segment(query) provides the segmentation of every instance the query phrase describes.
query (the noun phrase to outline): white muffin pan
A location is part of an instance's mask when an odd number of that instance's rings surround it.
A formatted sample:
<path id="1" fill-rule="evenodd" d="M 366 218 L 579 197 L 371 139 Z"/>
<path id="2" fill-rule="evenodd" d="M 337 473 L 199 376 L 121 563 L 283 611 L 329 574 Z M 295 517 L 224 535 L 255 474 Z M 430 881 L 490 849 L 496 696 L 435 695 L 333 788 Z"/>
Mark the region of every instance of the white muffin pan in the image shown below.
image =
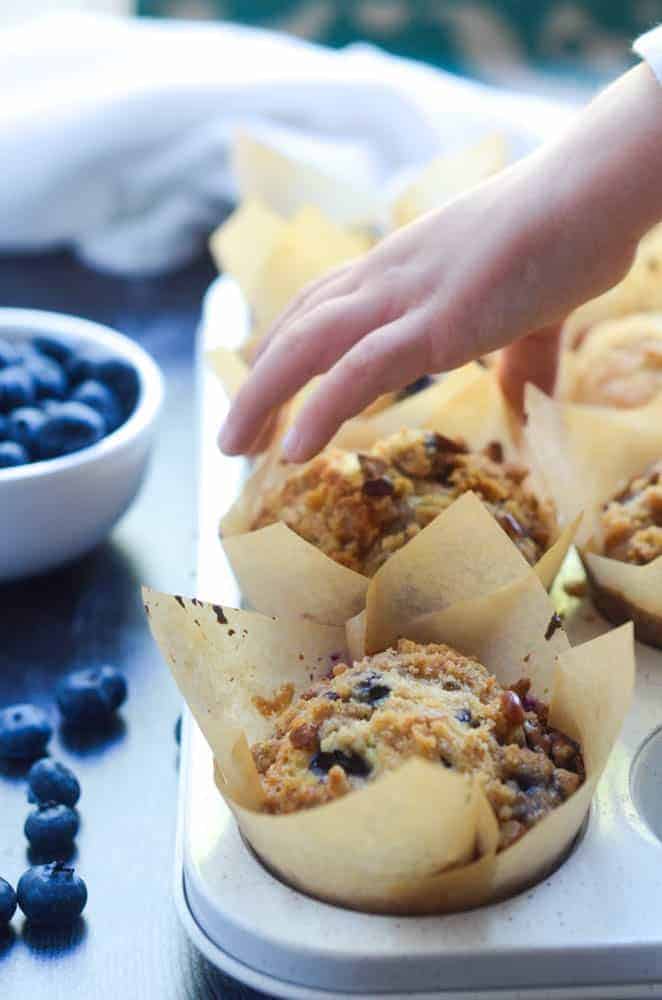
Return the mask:
<path id="1" fill-rule="evenodd" d="M 662 996 L 662 842 L 662 685 L 662 653 L 640 645 L 637 651 L 638 671 L 634 704 L 600 785 L 584 830 L 569 857 L 553 875 L 531 889 L 501 903 L 454 916 L 401 918 L 363 914 L 328 905 L 294 891 L 265 870 L 241 839 L 231 815 L 213 784 L 211 754 L 194 722 L 188 718 L 183 740 L 175 887 L 180 915 L 190 937 L 211 961 L 242 982 L 276 996 L 288 998 L 371 997 L 419 997 L 527 1000 L 531 998 L 638 998 Z M 226 459 L 217 452 L 214 440 L 227 406 L 221 387 L 200 361 L 201 416 L 200 511 L 197 594 L 201 597 L 235 605 L 241 599 L 217 537 L 218 518 L 235 497 L 244 473 L 241 462 Z M 210 291 L 200 347 L 208 350 L 230 331 L 239 339 L 247 321 L 240 293 L 228 279 L 221 279 Z M 606 627 L 588 605 L 559 593 L 573 643 L 593 637 Z M 351 852 L 351 830 L 347 830 L 347 847 Z"/>

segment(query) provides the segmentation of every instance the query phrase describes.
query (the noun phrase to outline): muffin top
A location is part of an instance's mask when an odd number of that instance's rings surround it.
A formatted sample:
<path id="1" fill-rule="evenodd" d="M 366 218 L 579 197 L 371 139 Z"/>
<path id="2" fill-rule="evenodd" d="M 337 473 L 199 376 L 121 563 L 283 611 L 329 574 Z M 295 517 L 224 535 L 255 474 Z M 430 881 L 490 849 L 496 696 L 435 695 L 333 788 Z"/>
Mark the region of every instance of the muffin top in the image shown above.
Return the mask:
<path id="1" fill-rule="evenodd" d="M 662 329 L 658 318 L 642 316 L 598 325 L 577 352 L 573 382 L 569 397 L 573 401 L 585 404 L 606 406 L 624 409 L 640 407 L 650 403 L 662 390 Z"/>
<path id="2" fill-rule="evenodd" d="M 529 694 L 530 682 L 524 678 L 507 690 L 479 662 L 443 644 L 422 645 L 403 639 L 395 647 L 348 666 L 340 662 L 328 677 L 316 683 L 277 715 L 272 737 L 254 745 L 252 751 L 266 796 L 265 812 L 289 813 L 327 803 L 400 766 L 406 759 L 418 756 L 459 772 L 477 774 L 498 821 L 501 849 L 510 845 L 578 788 L 584 777 L 583 759 L 577 744 L 547 724 L 547 707 Z"/>
<path id="3" fill-rule="evenodd" d="M 402 430 L 362 453 L 331 448 L 291 474 L 279 488 L 266 496 L 251 526 L 251 530 L 281 521 L 338 563 L 371 577 L 385 561 L 466 491 L 473 490 L 512 539 L 529 563 L 534 564 L 554 540 L 554 514 L 550 503 L 540 501 L 523 484 L 527 470 L 503 459 L 503 448 L 495 441 L 482 452 L 470 452 L 464 443 L 427 430 Z"/>
<path id="4" fill-rule="evenodd" d="M 662 554 L 662 461 L 658 461 L 641 475 L 635 476 L 615 498 L 604 505 L 600 520 L 600 532 L 604 554 L 614 559 L 638 565 L 645 565 Z"/>

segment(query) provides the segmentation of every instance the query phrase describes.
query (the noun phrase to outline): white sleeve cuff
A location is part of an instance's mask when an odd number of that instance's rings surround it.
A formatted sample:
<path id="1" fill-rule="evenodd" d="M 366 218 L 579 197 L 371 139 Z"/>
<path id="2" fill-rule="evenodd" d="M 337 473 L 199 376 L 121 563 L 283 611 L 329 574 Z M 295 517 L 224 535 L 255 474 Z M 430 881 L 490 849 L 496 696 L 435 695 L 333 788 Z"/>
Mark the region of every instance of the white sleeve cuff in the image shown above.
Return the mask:
<path id="1" fill-rule="evenodd" d="M 662 83 L 662 25 L 649 31 L 642 35 L 634 42 L 633 51 L 647 62 L 660 83 Z"/>

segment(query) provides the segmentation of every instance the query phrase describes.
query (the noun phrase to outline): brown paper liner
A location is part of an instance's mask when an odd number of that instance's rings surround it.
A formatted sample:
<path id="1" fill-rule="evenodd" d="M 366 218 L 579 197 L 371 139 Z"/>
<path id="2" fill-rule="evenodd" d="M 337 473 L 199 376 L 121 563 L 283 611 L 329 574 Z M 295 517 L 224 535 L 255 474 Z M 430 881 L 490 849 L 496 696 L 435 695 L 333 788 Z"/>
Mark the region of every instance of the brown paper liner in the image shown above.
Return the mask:
<path id="1" fill-rule="evenodd" d="M 388 563 L 390 599 L 387 603 L 377 575 L 368 588 L 365 618 L 371 623 L 371 648 L 377 648 L 378 637 L 391 637 L 390 607 L 398 607 L 401 620 L 400 634 L 421 641 L 448 642 L 467 654 L 477 655 L 504 685 L 528 675 L 535 695 L 550 698 L 550 722 L 580 742 L 586 766 L 586 781 L 576 793 L 509 848 L 497 854 L 498 826 L 478 780 L 417 759 L 332 803 L 286 816 L 261 813 L 261 786 L 248 744 L 263 737 L 272 724 L 257 709 L 254 696 L 271 699 L 289 684 L 294 698 L 347 652 L 345 630 L 302 620 L 276 619 L 144 590 L 151 629 L 215 756 L 217 784 L 248 841 L 268 868 L 299 889 L 339 905 L 386 913 L 441 913 L 479 905 L 521 889 L 549 871 L 562 857 L 577 834 L 628 707 L 634 678 L 632 631 L 629 625 L 572 650 L 562 629 L 547 641 L 543 637 L 554 607 L 535 572 L 521 567 L 516 549 L 505 570 L 493 568 L 504 558 L 504 544 L 515 548 L 481 504 L 463 497 L 436 520 L 437 541 L 445 553 L 433 572 L 419 546 L 402 549 L 397 565 L 402 592 L 398 594 L 394 566 Z M 462 547 L 452 542 L 458 532 L 466 540 L 477 532 L 483 543 L 470 579 Z M 488 593 L 485 578 L 498 585 Z"/>
<path id="2" fill-rule="evenodd" d="M 599 520 L 602 505 L 615 496 L 625 483 L 662 457 L 662 396 L 645 406 L 629 410 L 561 403 L 552 400 L 533 387 L 528 385 L 526 405 L 529 416 L 526 434 L 549 492 L 563 516 L 568 519 L 582 509 L 585 513 L 577 538 L 578 544 L 596 606 L 610 620 L 618 624 L 630 620 L 634 622 L 637 638 L 655 645 L 662 645 L 662 556 L 644 566 L 631 565 L 602 555 Z"/>
<path id="3" fill-rule="evenodd" d="M 369 579 L 339 564 L 283 524 L 250 531 L 250 527 L 260 509 L 266 493 L 277 488 L 293 469 L 280 459 L 280 439 L 312 386 L 308 386 L 303 394 L 299 394 L 282 416 L 282 423 L 271 447 L 258 461 L 241 494 L 219 525 L 223 546 L 248 604 L 264 613 L 282 616 L 300 615 L 327 624 L 340 624 L 353 617 L 361 606 Z M 476 451 L 495 440 L 502 443 L 507 459 L 521 458 L 521 442 L 514 440 L 516 426 L 493 373 L 474 363 L 454 372 L 441 381 L 369 418 L 359 417 L 343 425 L 331 445 L 359 451 L 370 447 L 377 441 L 406 427 L 433 429 L 448 436 L 462 438 Z M 546 585 L 550 586 L 571 543 L 573 527 L 559 534 L 553 545 L 539 563 L 539 572 Z M 213 365 L 231 394 L 236 388 L 237 361 L 226 351 L 215 351 L 212 356 Z M 435 544 L 434 521 L 415 538 L 421 547 Z M 541 496 L 540 485 L 531 479 L 530 487 Z M 522 570 L 530 568 L 521 555 Z"/>

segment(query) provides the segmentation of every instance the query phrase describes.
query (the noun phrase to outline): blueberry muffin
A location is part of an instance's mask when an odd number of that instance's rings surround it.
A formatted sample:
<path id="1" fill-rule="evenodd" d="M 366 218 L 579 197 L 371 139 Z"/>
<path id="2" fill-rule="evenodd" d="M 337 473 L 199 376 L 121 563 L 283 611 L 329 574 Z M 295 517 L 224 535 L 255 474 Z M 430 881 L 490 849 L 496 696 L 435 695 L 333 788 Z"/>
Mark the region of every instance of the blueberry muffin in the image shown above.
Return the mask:
<path id="1" fill-rule="evenodd" d="M 637 565 L 646 565 L 662 554 L 662 461 L 658 461 L 643 474 L 634 477 L 620 493 L 603 507 L 600 522 L 600 533 L 602 541 L 602 554 L 617 560 Z"/>
<path id="2" fill-rule="evenodd" d="M 625 409 L 645 406 L 662 392 L 662 324 L 660 315 L 640 315 L 601 324 L 594 328 L 574 356 L 573 371 L 567 397 L 574 402 Z"/>
<path id="3" fill-rule="evenodd" d="M 584 767 L 579 745 L 547 724 L 547 706 L 531 696 L 526 679 L 505 690 L 480 663 L 442 644 L 423 645 L 401 639 L 395 647 L 349 666 L 341 664 L 277 714 L 272 737 L 254 745 L 252 751 L 266 797 L 264 810 L 273 814 L 289 813 L 327 803 L 398 767 L 407 758 L 420 757 L 459 772 L 477 774 L 497 818 L 500 831 L 500 850 L 511 845 L 548 813 L 571 796 L 584 780 Z"/>
<path id="4" fill-rule="evenodd" d="M 555 522 L 552 505 L 539 500 L 523 485 L 527 470 L 504 460 L 502 446 L 495 441 L 482 452 L 471 452 L 464 443 L 427 430 L 404 430 L 377 443 L 364 454 L 331 448 L 294 471 L 278 489 L 267 495 L 251 525 L 251 531 L 281 521 L 340 564 L 371 577 L 387 559 L 464 493 L 473 489 L 529 562 L 533 565 L 554 541 Z"/>

